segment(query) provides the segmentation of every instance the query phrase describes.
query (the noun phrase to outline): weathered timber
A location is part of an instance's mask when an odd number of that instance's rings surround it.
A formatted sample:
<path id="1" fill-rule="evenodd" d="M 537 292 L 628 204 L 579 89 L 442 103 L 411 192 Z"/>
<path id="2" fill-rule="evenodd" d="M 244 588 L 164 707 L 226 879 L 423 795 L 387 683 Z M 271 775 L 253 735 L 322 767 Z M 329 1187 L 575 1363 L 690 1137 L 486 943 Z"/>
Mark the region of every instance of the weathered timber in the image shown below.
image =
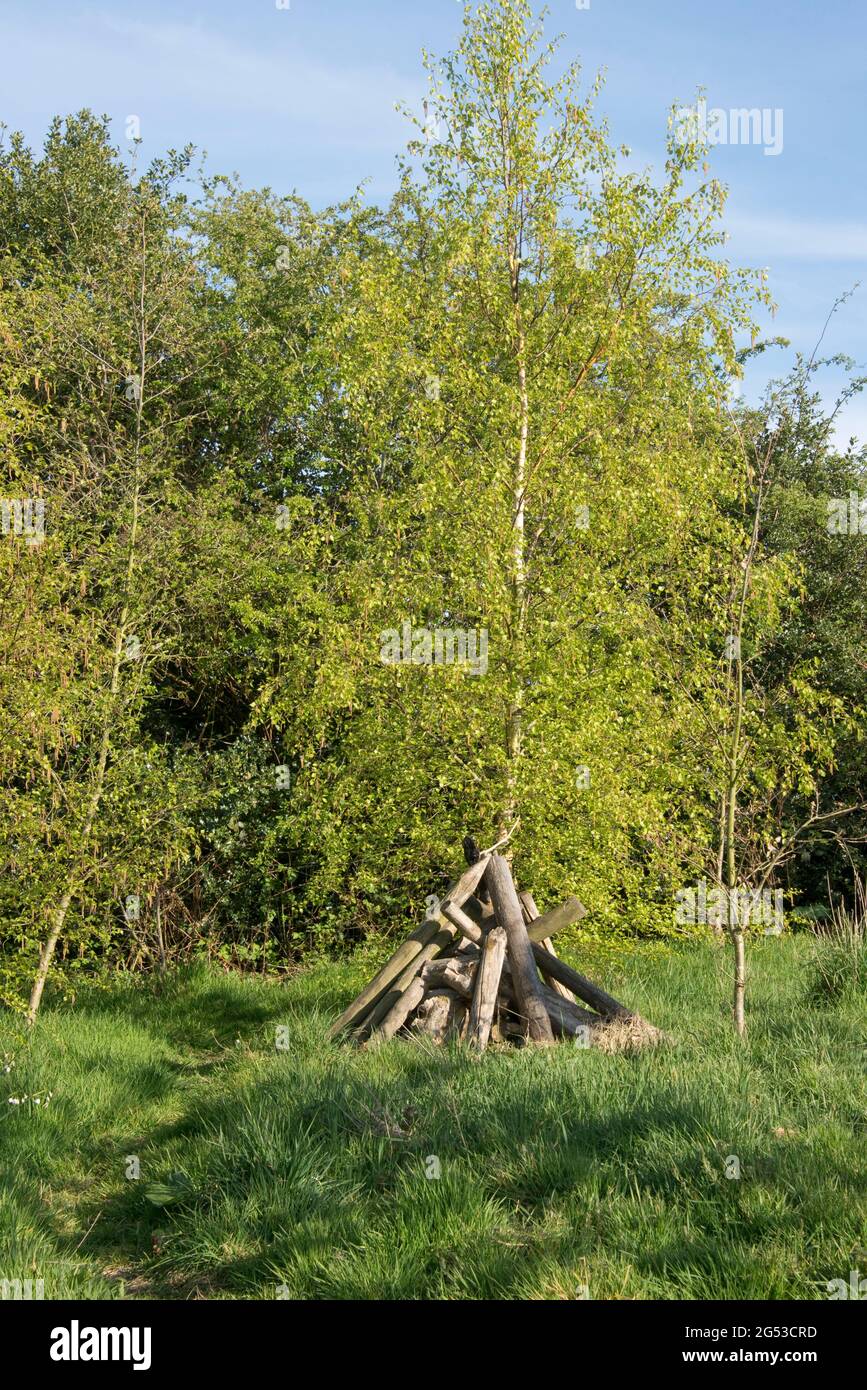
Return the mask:
<path id="1" fill-rule="evenodd" d="M 421 923 L 402 944 L 373 979 L 331 1026 L 328 1036 L 335 1037 L 344 1029 L 370 1026 L 369 1013 L 379 1002 L 392 983 L 429 942 L 442 926 L 438 915 Z M 483 856 L 467 869 L 457 882 L 450 886 L 441 905 L 452 904 L 459 907 L 474 893 L 486 871 L 489 856 Z M 385 1017 L 386 1010 L 378 1016 Z"/>
<path id="2" fill-rule="evenodd" d="M 435 1042 L 441 1042 L 453 1037 L 459 1037 L 466 1013 L 465 1005 L 452 990 L 437 989 L 428 992 L 418 1009 L 414 1026 L 418 1031 L 423 1032 Z"/>
<path id="3" fill-rule="evenodd" d="M 409 963 L 425 948 L 441 929 L 439 919 L 426 919 L 409 936 L 383 966 L 374 978 L 343 1012 L 329 1029 L 329 1036 L 334 1037 L 346 1028 L 360 1023 L 373 1005 L 377 1002 Z"/>
<path id="4" fill-rule="evenodd" d="M 550 1020 L 541 993 L 542 987 L 535 968 L 532 949 L 519 900 L 507 861 L 500 854 L 492 854 L 487 868 L 486 883 L 492 901 L 497 922 L 506 931 L 512 982 L 520 1012 L 526 1017 L 530 1039 L 536 1042 L 552 1043 L 554 1039 Z"/>
<path id="5" fill-rule="evenodd" d="M 358 1037 L 369 1033 L 378 1027 L 397 1003 L 400 997 L 421 971 L 426 962 L 434 958 L 453 943 L 457 935 L 455 926 L 442 919 L 434 936 L 409 962 L 394 980 L 353 1032 L 353 1036 Z"/>
<path id="6" fill-rule="evenodd" d="M 500 985 L 507 943 L 506 930 L 500 926 L 493 926 L 480 943 L 480 956 L 476 970 L 475 985 L 470 1013 L 467 1036 L 471 1045 L 480 1051 L 484 1051 L 489 1041 Z"/>
<path id="7" fill-rule="evenodd" d="M 447 904 L 462 907 L 468 898 L 475 893 L 489 866 L 490 856 L 482 856 L 479 860 L 468 868 L 453 887 L 448 890 L 441 904 L 441 911 Z"/>
<path id="8" fill-rule="evenodd" d="M 558 995 L 550 986 L 542 985 L 543 996 L 554 1030 L 558 1035 L 579 1036 L 584 1029 L 588 1030 L 588 1036 L 592 1035 L 592 1029 L 606 1026 L 606 1021 L 599 1014 L 588 1011 Z"/>
<path id="9" fill-rule="evenodd" d="M 493 909 L 489 901 L 484 903 L 475 895 L 470 895 L 463 905 L 463 909 L 468 916 L 480 926 L 485 927 L 492 924 Z"/>
<path id="10" fill-rule="evenodd" d="M 481 856 L 478 848 L 473 837 L 467 834 L 463 841 L 463 848 L 466 862 L 469 866 L 476 864 Z M 482 883 L 479 889 L 479 898 L 483 904 L 489 905 L 489 895 L 483 883 Z"/>
<path id="11" fill-rule="evenodd" d="M 586 916 L 587 910 L 577 898 L 571 896 L 562 905 L 543 914 L 534 920 L 528 928 L 528 934 L 532 942 L 540 942 L 555 935 L 560 930 Z"/>
<path id="12" fill-rule="evenodd" d="M 371 1041 L 386 1040 L 394 1036 L 404 1024 L 410 1015 L 421 1003 L 425 996 L 427 987 L 422 974 L 416 976 L 400 996 L 378 1026 Z"/>
<path id="13" fill-rule="evenodd" d="M 538 909 L 532 894 L 527 890 L 519 890 L 518 895 L 522 908 L 525 921 L 528 926 L 534 920 L 540 916 Z"/>
<path id="14" fill-rule="evenodd" d="M 588 979 L 573 969 L 560 959 L 547 953 L 541 945 L 534 945 L 533 954 L 541 970 L 550 974 L 568 987 L 576 997 L 588 1004 L 605 1018 L 636 1019 L 643 1022 L 638 1015 L 631 1011 Z"/>
<path id="15" fill-rule="evenodd" d="M 526 924 L 529 928 L 540 916 L 535 900 L 529 891 L 525 890 L 519 893 Z M 542 970 L 543 977 L 548 985 L 564 998 L 574 1003 L 574 997 L 569 989 L 559 981 L 547 974 Z M 547 937 L 540 943 L 549 954 L 557 956 L 551 937 Z"/>
<path id="16" fill-rule="evenodd" d="M 466 1000 L 472 1000 L 476 972 L 479 960 L 454 958 L 428 962 L 423 969 L 421 977 L 426 987 L 430 989 L 443 988 L 450 989 Z"/>
<path id="17" fill-rule="evenodd" d="M 468 916 L 464 910 L 452 904 L 446 904 L 443 909 L 443 916 L 460 931 L 467 940 L 477 945 L 482 942 L 484 935 L 484 929 Z"/>

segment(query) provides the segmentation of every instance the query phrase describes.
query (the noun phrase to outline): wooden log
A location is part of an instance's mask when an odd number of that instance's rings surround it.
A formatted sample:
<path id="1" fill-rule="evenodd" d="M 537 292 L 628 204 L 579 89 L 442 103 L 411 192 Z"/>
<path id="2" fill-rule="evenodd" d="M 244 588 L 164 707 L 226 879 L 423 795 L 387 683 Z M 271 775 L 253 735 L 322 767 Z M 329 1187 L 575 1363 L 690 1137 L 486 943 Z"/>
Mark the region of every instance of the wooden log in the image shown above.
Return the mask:
<path id="1" fill-rule="evenodd" d="M 466 862 L 469 866 L 477 863 L 481 856 L 473 836 L 466 835 L 463 841 L 463 848 Z M 479 888 L 479 897 L 484 904 L 489 904 L 489 896 L 483 884 Z"/>
<path id="2" fill-rule="evenodd" d="M 552 937 L 563 928 L 574 923 L 587 915 L 587 908 L 575 897 L 570 897 L 562 905 L 543 914 L 534 920 L 528 928 L 528 934 L 532 942 L 540 942 L 546 938 Z"/>
<path id="3" fill-rule="evenodd" d="M 439 914 L 432 918 L 427 918 L 408 937 L 372 980 L 342 1013 L 329 1030 L 329 1037 L 335 1037 L 345 1029 L 364 1030 L 371 1026 L 368 1016 L 379 1003 L 391 985 L 404 970 L 421 952 L 441 928 L 441 919 Z M 486 871 L 489 856 L 482 856 L 448 889 L 441 906 L 449 903 L 459 907 L 474 893 Z M 380 1021 L 393 1005 L 393 1001 L 378 1014 Z"/>
<path id="4" fill-rule="evenodd" d="M 424 920 L 410 935 L 382 967 L 378 973 L 332 1024 L 328 1036 L 334 1037 L 350 1026 L 357 1026 L 405 968 L 431 941 L 441 929 L 441 924 L 437 918 Z"/>
<path id="5" fill-rule="evenodd" d="M 480 945 L 484 937 L 484 929 L 468 916 L 461 908 L 451 904 L 445 904 L 443 911 L 444 917 L 461 932 L 465 939 L 476 945 Z"/>
<path id="6" fill-rule="evenodd" d="M 480 943 L 480 956 L 476 971 L 475 983 L 467 1033 L 470 1044 L 479 1051 L 484 1051 L 488 1044 L 494 1017 L 507 945 L 507 936 L 504 928 L 498 925 L 491 928 Z"/>
<path id="7" fill-rule="evenodd" d="M 526 924 L 529 927 L 540 915 L 532 894 L 525 890 L 519 893 Z M 565 985 L 549 975 L 543 970 L 543 977 L 548 985 L 564 998 L 574 1003 L 574 997 Z M 549 954 L 557 956 L 551 938 L 547 937 L 540 943 Z"/>
<path id="8" fill-rule="evenodd" d="M 405 1024 L 410 1015 L 421 1003 L 425 996 L 426 985 L 422 974 L 418 974 L 399 997 L 379 1025 L 372 1040 L 388 1040 Z"/>
<path id="9" fill-rule="evenodd" d="M 541 993 L 542 987 L 535 967 L 532 948 L 523 918 L 522 909 L 507 862 L 500 854 L 491 854 L 486 874 L 486 881 L 499 927 L 504 929 L 507 937 L 512 982 L 520 1011 L 527 1019 L 529 1035 L 534 1042 L 553 1043 L 553 1033 L 550 1020 Z"/>
<path id="10" fill-rule="evenodd" d="M 551 1019 L 553 1030 L 559 1035 L 578 1036 L 583 1029 L 591 1030 L 606 1026 L 606 1021 L 597 1014 L 586 1010 L 557 994 L 550 986 L 542 985 L 543 997 Z"/>
<path id="11" fill-rule="evenodd" d="M 544 976 L 557 981 L 566 987 L 570 993 L 592 1007 L 604 1019 L 632 1019 L 649 1029 L 653 1027 L 581 974 L 573 969 L 558 957 L 545 950 L 543 944 L 534 942 L 532 946 L 533 956 Z M 478 944 L 482 934 L 481 929 L 463 911 L 447 911 L 448 920 L 460 930 L 467 941 Z M 509 960 L 504 963 L 503 973 L 507 978 L 509 974 Z M 565 1002 L 574 1002 L 574 998 Z"/>
<path id="12" fill-rule="evenodd" d="M 529 926 L 531 922 L 540 916 L 539 912 L 532 894 L 527 890 L 519 890 L 518 895 L 522 907 L 525 923 Z"/>
<path id="13" fill-rule="evenodd" d="M 553 1027 L 558 1036 L 568 1036 L 581 1039 L 582 1045 L 608 1052 L 623 1052 L 671 1041 L 665 1034 L 636 1015 L 603 1018 L 595 1013 L 589 1013 L 559 996 L 547 987 L 543 987 Z"/>
<path id="14" fill-rule="evenodd" d="M 569 898 L 566 903 L 534 920 L 527 929 L 527 933 L 532 943 L 537 944 L 546 939 L 545 932 L 555 932 L 586 915 L 586 910 L 577 898 Z M 486 924 L 491 923 L 491 918 L 472 909 L 472 900 L 468 900 L 463 909 L 453 907 L 450 902 L 444 900 L 443 915 L 456 926 L 467 939 L 478 945 Z"/>
<path id="15" fill-rule="evenodd" d="M 421 977 L 427 989 L 431 990 L 441 988 L 450 989 L 468 1002 L 472 1000 L 476 971 L 478 967 L 478 960 L 451 958 L 447 960 L 437 960 L 428 962 L 423 969 Z"/>
<path id="16" fill-rule="evenodd" d="M 367 1034 L 378 1028 L 428 961 L 437 956 L 451 945 L 458 935 L 454 925 L 442 920 L 435 935 L 413 958 L 393 981 L 357 1027 L 353 1031 L 353 1036 L 358 1038 Z"/>
<path id="17" fill-rule="evenodd" d="M 438 1043 L 460 1036 L 461 1027 L 466 1011 L 464 1004 L 452 990 L 438 989 L 427 993 L 417 1012 L 415 1028 Z"/>
<path id="18" fill-rule="evenodd" d="M 545 970 L 544 964 L 540 964 L 540 970 L 546 983 L 559 995 L 571 1003 L 576 1003 L 575 997 L 568 987 Z M 546 938 L 543 942 L 539 943 L 547 953 L 557 960 L 558 956 L 551 938 Z"/>
<path id="19" fill-rule="evenodd" d="M 550 974 L 568 987 L 576 997 L 588 1004 L 604 1018 L 634 1019 L 643 1022 L 640 1017 L 560 959 L 547 953 L 541 945 L 535 944 L 533 948 L 533 954 L 541 970 Z"/>
<path id="20" fill-rule="evenodd" d="M 492 924 L 493 909 L 489 901 L 484 903 L 475 895 L 470 895 L 463 905 L 463 909 L 469 917 L 479 925 L 485 928 Z"/>
<path id="21" fill-rule="evenodd" d="M 487 871 L 491 856 L 482 856 L 479 860 L 468 868 L 453 887 L 449 889 L 440 906 L 442 912 L 446 905 L 453 905 L 461 908 L 468 898 L 475 893 Z"/>

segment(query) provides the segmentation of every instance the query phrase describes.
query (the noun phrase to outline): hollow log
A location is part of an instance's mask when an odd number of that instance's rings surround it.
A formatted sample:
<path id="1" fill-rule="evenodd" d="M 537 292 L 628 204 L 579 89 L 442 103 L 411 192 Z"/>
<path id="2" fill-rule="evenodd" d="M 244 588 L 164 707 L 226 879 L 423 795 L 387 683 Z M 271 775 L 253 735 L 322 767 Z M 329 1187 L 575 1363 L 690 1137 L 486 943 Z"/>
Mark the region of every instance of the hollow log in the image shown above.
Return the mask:
<path id="1" fill-rule="evenodd" d="M 552 1043 L 554 1039 L 550 1020 L 541 994 L 542 986 L 535 967 L 532 948 L 524 921 L 522 910 L 507 861 L 500 854 L 492 854 L 487 868 L 486 882 L 491 898 L 497 923 L 506 933 L 512 982 L 520 1012 L 526 1017 L 530 1039 L 536 1042 Z"/>

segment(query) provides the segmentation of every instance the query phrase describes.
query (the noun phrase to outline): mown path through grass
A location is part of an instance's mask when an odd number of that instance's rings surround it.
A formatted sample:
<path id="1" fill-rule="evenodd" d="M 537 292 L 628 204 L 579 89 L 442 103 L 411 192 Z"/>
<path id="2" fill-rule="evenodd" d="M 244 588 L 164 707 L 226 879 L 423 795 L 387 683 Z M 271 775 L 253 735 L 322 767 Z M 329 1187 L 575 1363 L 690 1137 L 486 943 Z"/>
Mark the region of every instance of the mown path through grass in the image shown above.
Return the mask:
<path id="1" fill-rule="evenodd" d="M 615 1058 L 572 1047 L 490 1053 L 483 1058 L 401 1042 L 364 1054 L 325 1041 L 326 1024 L 370 973 L 371 959 L 317 966 L 285 985 L 200 971 L 159 984 L 140 981 L 80 995 L 76 1004 L 47 1008 L 29 1045 L 16 1047 L 15 1029 L 5 1020 L 0 1047 L 15 1055 L 0 1119 L 0 1277 L 44 1279 L 46 1297 L 211 1298 L 824 1298 L 828 1281 L 867 1264 L 867 1083 L 863 997 L 822 1006 L 805 998 L 806 940 L 760 940 L 752 950 L 750 1036 L 744 1048 L 729 1033 L 726 956 L 712 945 L 595 961 L 602 982 L 679 1040 L 674 1049 Z M 52 1091 L 48 1108 L 6 1104 L 6 1098 Z M 155 1205 L 153 1184 L 164 1184 L 168 1205 Z"/>

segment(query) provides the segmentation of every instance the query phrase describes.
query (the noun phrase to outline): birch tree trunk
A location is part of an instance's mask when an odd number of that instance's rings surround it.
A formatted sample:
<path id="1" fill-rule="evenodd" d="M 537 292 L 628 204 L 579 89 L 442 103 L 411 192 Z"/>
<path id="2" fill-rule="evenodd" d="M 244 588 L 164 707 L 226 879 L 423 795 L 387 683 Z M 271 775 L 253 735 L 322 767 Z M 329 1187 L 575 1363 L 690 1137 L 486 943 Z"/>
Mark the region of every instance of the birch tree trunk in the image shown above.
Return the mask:
<path id="1" fill-rule="evenodd" d="M 736 1032 L 742 1038 L 746 1032 L 745 1007 L 746 968 L 745 963 L 745 938 L 739 902 L 736 845 L 737 806 L 741 768 L 744 709 L 744 682 L 742 648 L 746 606 L 759 539 L 762 512 L 770 455 L 770 449 L 759 469 L 750 542 L 743 562 L 734 628 L 728 637 L 733 646 L 729 657 L 733 664 L 734 678 L 733 688 L 734 716 L 728 753 L 726 782 L 724 798 L 725 836 L 726 925 L 733 946 L 733 1019 Z"/>

